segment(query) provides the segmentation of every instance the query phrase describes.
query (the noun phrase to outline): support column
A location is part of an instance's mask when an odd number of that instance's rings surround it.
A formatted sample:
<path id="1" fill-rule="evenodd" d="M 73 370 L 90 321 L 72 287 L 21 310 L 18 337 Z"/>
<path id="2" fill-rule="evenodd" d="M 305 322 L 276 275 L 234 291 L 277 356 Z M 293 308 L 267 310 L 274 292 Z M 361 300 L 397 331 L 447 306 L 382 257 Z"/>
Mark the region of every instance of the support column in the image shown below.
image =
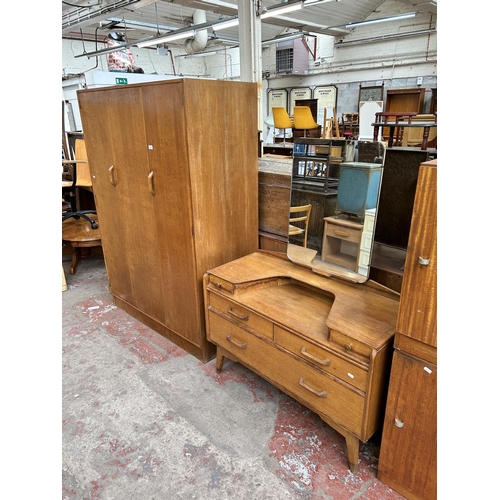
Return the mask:
<path id="1" fill-rule="evenodd" d="M 261 20 L 257 15 L 256 0 L 238 0 L 239 34 L 240 67 L 241 81 L 253 82 L 257 82 L 257 113 L 259 130 L 263 131 L 262 100 L 262 58 L 261 35 Z"/>

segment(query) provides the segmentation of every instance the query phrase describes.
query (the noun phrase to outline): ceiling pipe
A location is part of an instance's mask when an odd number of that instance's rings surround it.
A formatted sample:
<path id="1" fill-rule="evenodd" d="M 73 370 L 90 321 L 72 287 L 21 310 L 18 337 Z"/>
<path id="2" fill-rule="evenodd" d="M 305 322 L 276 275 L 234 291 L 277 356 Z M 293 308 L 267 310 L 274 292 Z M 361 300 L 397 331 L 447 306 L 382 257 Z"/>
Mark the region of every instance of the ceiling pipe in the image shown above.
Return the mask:
<path id="1" fill-rule="evenodd" d="M 207 28 L 203 30 L 197 30 L 194 38 L 187 39 L 184 43 L 184 47 L 187 53 L 191 55 L 202 51 L 206 48 L 208 40 L 208 35 Z M 206 16 L 206 11 L 200 9 L 193 12 L 193 24 L 196 25 L 204 23 L 207 21 Z"/>

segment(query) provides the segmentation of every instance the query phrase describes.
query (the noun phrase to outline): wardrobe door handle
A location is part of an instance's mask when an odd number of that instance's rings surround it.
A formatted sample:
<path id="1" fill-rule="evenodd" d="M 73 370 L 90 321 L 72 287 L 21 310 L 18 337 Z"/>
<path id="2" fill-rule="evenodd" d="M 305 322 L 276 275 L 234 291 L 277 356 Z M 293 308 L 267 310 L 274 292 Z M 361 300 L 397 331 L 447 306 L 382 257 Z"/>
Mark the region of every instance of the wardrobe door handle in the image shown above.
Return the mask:
<path id="1" fill-rule="evenodd" d="M 238 347 L 238 348 L 243 349 L 247 349 L 247 344 L 240 341 L 234 338 L 233 338 L 231 334 L 228 334 L 226 338 L 226 340 Z"/>
<path id="2" fill-rule="evenodd" d="M 148 182 L 149 190 L 152 195 L 155 195 L 154 182 L 154 173 L 153 171 L 149 173 L 148 178 Z"/>
<path id="3" fill-rule="evenodd" d="M 399 419 L 395 418 L 394 422 L 395 426 L 399 428 L 403 428 L 404 426 L 404 422 L 400 421 Z"/>
<path id="4" fill-rule="evenodd" d="M 230 306 L 228 309 L 228 314 L 229 314 L 243 321 L 248 321 L 249 318 L 248 315 L 242 315 L 234 311 L 232 307 Z"/>
<path id="5" fill-rule="evenodd" d="M 327 358 L 323 359 L 317 357 L 313 355 L 308 352 L 305 346 L 302 346 L 301 350 L 301 354 L 315 362 L 324 366 L 330 366 L 330 359 Z"/>
<path id="6" fill-rule="evenodd" d="M 317 391 L 311 387 L 307 384 L 306 383 L 303 377 L 302 376 L 299 380 L 299 384 L 304 388 L 319 397 L 326 398 L 327 396 L 327 392 L 323 390 L 324 391 Z"/>
<path id="7" fill-rule="evenodd" d="M 117 186 L 116 185 L 115 169 L 114 165 L 111 165 L 108 170 L 109 181 L 113 186 Z"/>
<path id="8" fill-rule="evenodd" d="M 419 255 L 418 261 L 420 265 L 427 266 L 430 264 L 430 259 L 426 259 L 420 256 Z"/>

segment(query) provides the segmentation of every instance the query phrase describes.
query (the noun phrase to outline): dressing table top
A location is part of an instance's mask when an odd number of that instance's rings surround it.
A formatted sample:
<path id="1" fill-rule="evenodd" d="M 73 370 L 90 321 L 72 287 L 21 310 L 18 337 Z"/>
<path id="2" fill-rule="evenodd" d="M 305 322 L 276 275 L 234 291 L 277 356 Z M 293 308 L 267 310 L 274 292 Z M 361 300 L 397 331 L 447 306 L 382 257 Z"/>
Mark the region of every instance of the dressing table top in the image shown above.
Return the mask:
<path id="1" fill-rule="evenodd" d="M 231 284 L 234 299 L 250 306 L 258 304 L 260 314 L 270 317 L 276 322 L 288 327 L 287 320 L 290 321 L 287 311 L 293 309 L 298 330 L 304 327 L 304 332 L 313 335 L 318 332 L 319 340 L 328 341 L 328 330 L 346 336 L 363 343 L 374 349 L 379 349 L 394 335 L 399 302 L 399 296 L 379 291 L 368 284 L 355 284 L 319 275 L 284 258 L 263 252 L 256 252 L 210 270 L 208 274 Z M 327 308 L 323 304 L 311 321 L 304 319 L 313 316 L 315 311 L 310 305 L 314 302 L 326 302 Z"/>

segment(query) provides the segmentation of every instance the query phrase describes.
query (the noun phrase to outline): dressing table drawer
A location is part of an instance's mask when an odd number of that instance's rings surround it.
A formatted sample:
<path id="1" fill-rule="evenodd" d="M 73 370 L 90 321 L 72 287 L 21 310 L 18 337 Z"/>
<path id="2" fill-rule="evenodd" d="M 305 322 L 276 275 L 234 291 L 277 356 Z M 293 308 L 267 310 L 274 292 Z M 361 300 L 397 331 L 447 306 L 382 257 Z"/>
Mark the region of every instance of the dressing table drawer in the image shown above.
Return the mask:
<path id="1" fill-rule="evenodd" d="M 357 391 L 350 388 L 346 385 L 336 381 L 302 361 L 296 359 L 272 344 L 254 335 L 210 311 L 209 316 L 209 339 L 226 351 L 237 360 L 267 379 L 314 411 L 328 416 L 342 426 L 348 428 L 357 435 L 361 435 L 365 401 L 365 397 Z M 282 368 L 277 370 L 277 366 Z"/>
<path id="2" fill-rule="evenodd" d="M 221 289 L 227 291 L 231 293 L 234 293 L 234 284 L 225 280 L 214 275 L 210 275 L 209 278 L 209 284 L 214 285 L 217 289 Z"/>
<path id="3" fill-rule="evenodd" d="M 254 313 L 242 306 L 214 293 L 209 293 L 209 305 L 213 308 L 230 317 L 234 320 L 249 328 L 258 332 L 264 336 L 271 339 L 273 338 L 273 323 Z"/>
<path id="4" fill-rule="evenodd" d="M 364 364 L 369 365 L 373 349 L 366 344 L 359 341 L 351 337 L 331 329 L 329 335 L 329 340 L 335 348 L 346 354 L 347 356 L 351 356 L 355 359 L 362 362 Z"/>
<path id="5" fill-rule="evenodd" d="M 274 336 L 275 342 L 304 360 L 333 375 L 362 391 L 366 391 L 368 372 L 361 368 L 333 353 L 322 348 L 322 347 L 312 343 L 285 330 L 280 327 L 275 326 Z"/>

